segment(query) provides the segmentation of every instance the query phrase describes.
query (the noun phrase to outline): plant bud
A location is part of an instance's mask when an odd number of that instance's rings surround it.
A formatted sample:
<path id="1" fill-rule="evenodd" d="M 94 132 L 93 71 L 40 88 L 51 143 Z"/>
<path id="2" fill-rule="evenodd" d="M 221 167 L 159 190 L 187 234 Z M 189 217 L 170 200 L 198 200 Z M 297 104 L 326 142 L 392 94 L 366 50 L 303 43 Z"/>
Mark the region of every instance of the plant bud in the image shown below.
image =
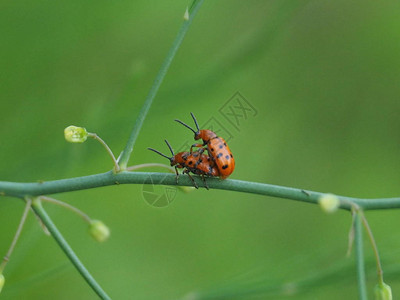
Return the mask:
<path id="1" fill-rule="evenodd" d="M 375 299 L 378 300 L 392 300 L 392 294 L 391 287 L 383 282 L 377 284 L 374 289 L 375 295 Z"/>
<path id="2" fill-rule="evenodd" d="M 110 235 L 110 231 L 109 229 L 102 221 L 98 220 L 92 220 L 90 223 L 89 228 L 89 232 L 92 237 L 97 241 L 99 242 L 103 242 L 107 240 L 108 239 Z"/>
<path id="3" fill-rule="evenodd" d="M 0 273 L 0 294 L 1 292 L 1 291 L 4 285 L 5 281 L 4 275 Z"/>
<path id="4" fill-rule="evenodd" d="M 332 213 L 336 212 L 339 207 L 340 203 L 340 202 L 339 198 L 335 195 L 331 194 L 325 194 L 318 199 L 318 202 L 322 210 L 327 213 Z"/>
<path id="5" fill-rule="evenodd" d="M 66 141 L 73 143 L 81 143 L 85 142 L 88 136 L 88 133 L 85 128 L 71 125 L 71 126 L 66 127 L 64 130 L 64 134 Z"/>
<path id="6" fill-rule="evenodd" d="M 184 20 L 187 21 L 189 20 L 189 11 L 187 6 L 185 13 L 184 14 Z"/>

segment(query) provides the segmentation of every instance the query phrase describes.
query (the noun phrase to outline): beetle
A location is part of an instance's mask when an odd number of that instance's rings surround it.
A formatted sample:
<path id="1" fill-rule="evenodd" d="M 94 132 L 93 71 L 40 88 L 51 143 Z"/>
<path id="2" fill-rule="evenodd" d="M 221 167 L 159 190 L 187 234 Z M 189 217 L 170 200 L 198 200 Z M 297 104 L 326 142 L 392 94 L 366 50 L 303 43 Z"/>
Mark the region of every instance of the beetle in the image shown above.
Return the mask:
<path id="1" fill-rule="evenodd" d="M 198 186 L 190 174 L 190 172 L 201 176 L 205 186 L 208 190 L 208 186 L 205 179 L 205 176 L 216 177 L 220 175 L 220 173 L 214 161 L 207 155 L 202 153 L 204 150 L 200 149 L 194 152 L 180 152 L 175 154 L 170 144 L 165 139 L 165 141 L 171 152 L 172 156 L 170 157 L 152 148 L 147 148 L 150 150 L 170 160 L 170 164 L 175 167 L 176 177 L 177 184 L 179 175 L 177 168 L 183 168 L 183 174 L 187 174 L 193 183 L 196 189 Z"/>
<path id="2" fill-rule="evenodd" d="M 218 137 L 213 131 L 206 129 L 200 130 L 196 119 L 193 113 L 190 113 L 194 121 L 197 131 L 192 128 L 188 125 L 181 121 L 176 119 L 175 121 L 181 124 L 191 130 L 194 134 L 194 140 L 202 140 L 204 144 L 197 143 L 192 145 L 190 149 L 190 153 L 194 147 L 202 148 L 206 146 L 207 151 L 209 156 L 214 160 L 220 173 L 220 178 L 225 179 L 234 171 L 235 165 L 235 161 L 231 152 L 226 142 L 222 137 Z"/>

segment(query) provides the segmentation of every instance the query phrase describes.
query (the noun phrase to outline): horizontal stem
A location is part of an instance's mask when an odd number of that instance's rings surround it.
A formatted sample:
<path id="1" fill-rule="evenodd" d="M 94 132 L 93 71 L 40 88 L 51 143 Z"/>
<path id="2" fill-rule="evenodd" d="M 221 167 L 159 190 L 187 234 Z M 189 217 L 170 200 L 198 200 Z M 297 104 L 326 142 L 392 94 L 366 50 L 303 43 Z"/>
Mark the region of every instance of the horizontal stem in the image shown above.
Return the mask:
<path id="1" fill-rule="evenodd" d="M 172 174 L 144 172 L 122 172 L 114 175 L 112 171 L 109 172 L 86 176 L 36 183 L 21 183 L 0 181 L 0 195 L 19 197 L 46 195 L 65 192 L 122 184 L 149 184 L 176 185 L 176 176 Z M 319 198 L 326 193 L 317 192 L 294 188 L 261 183 L 230 179 L 226 180 L 221 180 L 217 178 L 207 178 L 207 183 L 210 189 L 218 189 L 249 193 L 288 199 L 317 204 Z M 341 202 L 341 209 L 350 210 L 352 202 L 365 210 L 400 208 L 400 197 L 394 198 L 370 199 L 363 199 L 341 196 L 337 196 Z M 180 176 L 178 185 L 183 186 L 194 186 L 187 176 Z M 201 178 L 197 176 L 193 176 L 201 188 L 202 185 Z"/>

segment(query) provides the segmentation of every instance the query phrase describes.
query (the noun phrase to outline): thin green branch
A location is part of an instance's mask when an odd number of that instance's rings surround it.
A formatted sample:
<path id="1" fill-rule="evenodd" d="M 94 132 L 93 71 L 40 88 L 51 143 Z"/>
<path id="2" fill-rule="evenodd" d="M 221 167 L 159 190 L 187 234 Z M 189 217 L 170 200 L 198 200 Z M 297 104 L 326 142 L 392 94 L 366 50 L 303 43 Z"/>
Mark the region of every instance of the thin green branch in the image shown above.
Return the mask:
<path id="1" fill-rule="evenodd" d="M 41 219 L 36 213 L 31 206 L 31 209 L 35 217 L 43 231 L 47 236 L 51 236 L 51 233 L 50 233 L 45 225 Z"/>
<path id="2" fill-rule="evenodd" d="M 101 299 L 111 299 L 92 276 L 79 259 L 66 241 L 56 227 L 42 206 L 39 198 L 36 198 L 33 202 L 32 207 L 36 213 L 41 219 L 48 229 L 58 244 L 62 249 L 67 256 L 87 282 L 97 294 Z"/>
<path id="3" fill-rule="evenodd" d="M 179 177 L 179 184 L 176 184 L 176 176 L 172 174 L 144 172 L 122 172 L 115 174 L 111 171 L 109 172 L 86 176 L 36 183 L 21 183 L 0 181 L 0 195 L 17 197 L 36 196 L 45 195 L 100 187 L 105 186 L 123 184 L 148 184 L 165 185 L 194 186 L 188 177 L 183 175 Z M 318 200 L 324 193 L 294 188 L 261 183 L 229 179 L 225 180 L 221 180 L 217 178 L 207 178 L 207 183 L 210 189 L 217 189 L 234 191 L 295 200 L 309 203 L 318 204 Z M 370 199 L 363 199 L 340 196 L 336 195 L 341 202 L 340 208 L 350 210 L 354 203 L 364 210 L 374 210 L 381 209 L 400 208 L 400 197 L 394 198 Z M 197 176 L 192 176 L 201 188 L 203 185 L 201 178 Z"/>
<path id="4" fill-rule="evenodd" d="M 146 164 L 142 164 L 131 166 L 126 168 L 126 171 L 135 171 L 144 168 L 159 167 L 164 168 L 168 170 L 173 173 L 175 173 L 175 169 L 172 167 L 164 164 L 158 163 L 144 163 Z"/>
<path id="5" fill-rule="evenodd" d="M 119 160 L 119 165 L 122 170 L 126 169 L 132 150 L 145 118 L 156 95 L 170 66 L 172 61 L 176 54 L 184 38 L 187 31 L 193 20 L 203 1 L 204 0 L 194 0 L 189 10 L 189 18 L 185 19 L 159 71 L 148 94 L 136 120 L 135 124 L 129 138 L 124 150 L 123 151 Z"/>
<path id="6" fill-rule="evenodd" d="M 358 287 L 359 293 L 359 300 L 366 300 L 367 298 L 366 284 L 365 271 L 364 262 L 363 243 L 362 226 L 361 222 L 362 217 L 360 213 L 361 212 L 357 212 L 355 218 L 355 250 L 357 270 Z"/>
<path id="7" fill-rule="evenodd" d="M 90 224 L 91 220 L 91 218 L 86 214 L 82 211 L 75 207 L 69 204 L 59 200 L 49 197 L 44 196 L 40 196 L 40 199 L 47 202 L 52 203 L 65 208 L 73 212 L 79 216 L 86 222 Z"/>
<path id="8" fill-rule="evenodd" d="M 115 172 L 119 172 L 120 171 L 120 167 L 112 151 L 104 140 L 99 137 L 96 133 L 88 133 L 88 136 L 98 141 L 104 147 L 111 158 L 113 162 L 114 166 L 114 170 Z"/>
<path id="9" fill-rule="evenodd" d="M 381 285 L 382 284 L 384 283 L 383 278 L 383 271 L 377 246 L 372 232 L 365 216 L 361 210 L 360 215 L 361 213 L 362 222 L 369 238 L 372 246 L 376 262 L 377 273 L 378 277 L 378 281 Z"/>
<path id="10" fill-rule="evenodd" d="M 19 238 L 26 220 L 29 211 L 31 207 L 32 202 L 29 198 L 28 200 L 27 198 L 25 207 L 19 224 L 15 235 L 13 239 L 9 249 L 4 257 L 2 262 L 0 266 L 0 274 L 2 273 L 11 256 L 12 253 Z"/>
<path id="11" fill-rule="evenodd" d="M 350 257 L 352 251 L 353 243 L 354 245 L 355 231 L 355 224 L 356 214 L 356 210 L 354 207 L 352 210 L 351 208 L 351 213 L 352 219 L 350 229 L 348 235 L 348 246 L 346 256 L 349 257 Z"/>

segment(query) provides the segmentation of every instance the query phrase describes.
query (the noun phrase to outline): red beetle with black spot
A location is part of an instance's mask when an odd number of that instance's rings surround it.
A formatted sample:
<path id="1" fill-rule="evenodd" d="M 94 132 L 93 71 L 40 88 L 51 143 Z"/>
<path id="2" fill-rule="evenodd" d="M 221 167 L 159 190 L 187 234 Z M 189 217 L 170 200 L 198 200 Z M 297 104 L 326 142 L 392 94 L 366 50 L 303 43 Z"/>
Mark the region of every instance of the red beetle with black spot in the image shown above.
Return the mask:
<path id="1" fill-rule="evenodd" d="M 221 179 L 225 179 L 234 171 L 235 165 L 235 161 L 231 152 L 228 146 L 225 141 L 222 137 L 218 137 L 213 131 L 205 129 L 206 130 L 200 130 L 195 116 L 191 113 L 193 119 L 197 129 L 197 132 L 192 128 L 183 122 L 179 120 L 175 120 L 189 129 L 194 132 L 194 139 L 197 140 L 202 139 L 204 144 L 193 144 L 190 150 L 192 152 L 192 147 L 198 147 L 204 149 L 203 147 L 206 146 L 209 155 L 215 162 L 218 168 L 220 175 Z"/>
<path id="2" fill-rule="evenodd" d="M 147 148 L 150 150 L 170 160 L 170 164 L 175 167 L 176 175 L 176 182 L 178 183 L 179 174 L 177 168 L 183 168 L 183 174 L 187 174 L 193 183 L 196 189 L 198 186 L 190 174 L 190 172 L 201 176 L 204 183 L 205 188 L 208 189 L 208 186 L 205 179 L 205 176 L 211 177 L 215 177 L 221 175 L 214 161 L 207 155 L 203 154 L 204 150 L 199 148 L 199 151 L 191 152 L 180 152 L 174 155 L 174 151 L 166 139 L 165 141 L 171 152 L 172 156 L 170 157 L 152 148 Z"/>

